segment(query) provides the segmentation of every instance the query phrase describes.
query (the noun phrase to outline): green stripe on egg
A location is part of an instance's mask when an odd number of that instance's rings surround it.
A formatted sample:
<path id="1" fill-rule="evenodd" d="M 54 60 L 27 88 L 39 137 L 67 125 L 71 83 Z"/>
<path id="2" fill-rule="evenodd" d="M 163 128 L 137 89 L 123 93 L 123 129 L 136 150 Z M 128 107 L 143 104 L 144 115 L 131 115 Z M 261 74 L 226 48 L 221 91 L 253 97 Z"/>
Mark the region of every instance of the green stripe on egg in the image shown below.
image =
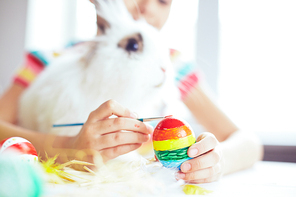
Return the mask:
<path id="1" fill-rule="evenodd" d="M 165 160 L 163 161 L 172 160 L 181 160 L 187 158 L 188 158 L 187 152 L 189 147 L 185 147 L 185 148 L 169 151 L 158 151 L 154 150 L 155 154 L 159 160 Z"/>

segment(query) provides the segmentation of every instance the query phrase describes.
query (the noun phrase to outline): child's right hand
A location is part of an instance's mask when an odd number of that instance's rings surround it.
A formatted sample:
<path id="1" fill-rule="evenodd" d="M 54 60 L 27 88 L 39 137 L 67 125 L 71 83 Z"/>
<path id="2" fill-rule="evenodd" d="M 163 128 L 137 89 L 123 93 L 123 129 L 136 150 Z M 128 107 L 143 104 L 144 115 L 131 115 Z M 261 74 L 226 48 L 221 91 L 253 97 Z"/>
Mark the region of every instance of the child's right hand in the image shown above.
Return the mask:
<path id="1" fill-rule="evenodd" d="M 129 110 L 113 100 L 109 100 L 98 107 L 95 111 L 91 112 L 86 122 L 82 128 L 79 134 L 70 140 L 70 147 L 77 150 L 81 150 L 85 153 L 79 157 L 84 157 L 82 158 L 75 158 L 90 162 L 93 162 L 93 157 L 95 152 L 99 152 L 102 157 L 104 162 L 134 150 L 140 147 L 143 142 L 147 142 L 149 138 L 149 134 L 153 133 L 153 129 L 149 124 L 149 126 L 140 121 L 136 120 L 136 115 L 129 111 Z M 119 116 L 116 118 L 108 118 L 113 115 Z M 131 131 L 129 132 L 122 132 L 122 130 Z"/>

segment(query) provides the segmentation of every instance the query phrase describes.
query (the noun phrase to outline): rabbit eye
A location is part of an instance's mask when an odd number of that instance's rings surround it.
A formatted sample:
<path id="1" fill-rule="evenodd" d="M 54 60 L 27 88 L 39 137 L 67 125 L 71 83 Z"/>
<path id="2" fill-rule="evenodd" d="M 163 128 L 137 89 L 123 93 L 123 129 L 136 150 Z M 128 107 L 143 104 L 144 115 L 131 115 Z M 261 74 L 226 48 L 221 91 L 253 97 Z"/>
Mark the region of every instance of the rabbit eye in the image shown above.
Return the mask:
<path id="1" fill-rule="evenodd" d="M 124 50 L 129 54 L 137 52 L 138 53 L 143 51 L 143 39 L 141 34 L 140 33 L 136 33 L 125 37 L 118 43 L 118 47 L 122 48 Z"/>
<path id="2" fill-rule="evenodd" d="M 139 47 L 139 45 L 136 39 L 132 38 L 128 40 L 127 44 L 125 50 L 126 48 L 126 51 L 130 52 L 134 52 L 138 51 Z"/>

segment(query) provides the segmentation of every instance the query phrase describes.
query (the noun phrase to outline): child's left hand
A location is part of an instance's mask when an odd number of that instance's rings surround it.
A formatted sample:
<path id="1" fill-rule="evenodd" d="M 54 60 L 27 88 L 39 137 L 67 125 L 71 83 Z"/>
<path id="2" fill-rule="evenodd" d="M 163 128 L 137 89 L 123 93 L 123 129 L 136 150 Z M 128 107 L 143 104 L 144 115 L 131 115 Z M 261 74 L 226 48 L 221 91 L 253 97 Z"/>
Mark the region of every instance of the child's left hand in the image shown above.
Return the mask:
<path id="1" fill-rule="evenodd" d="M 197 139 L 196 143 L 191 146 L 188 150 L 188 155 L 194 158 L 185 162 L 181 165 L 181 171 L 177 173 L 176 178 L 185 180 L 186 182 L 195 183 L 201 183 L 212 182 L 218 180 L 222 175 L 223 167 L 223 163 L 222 152 L 218 141 L 214 135 L 207 132 L 200 135 Z"/>

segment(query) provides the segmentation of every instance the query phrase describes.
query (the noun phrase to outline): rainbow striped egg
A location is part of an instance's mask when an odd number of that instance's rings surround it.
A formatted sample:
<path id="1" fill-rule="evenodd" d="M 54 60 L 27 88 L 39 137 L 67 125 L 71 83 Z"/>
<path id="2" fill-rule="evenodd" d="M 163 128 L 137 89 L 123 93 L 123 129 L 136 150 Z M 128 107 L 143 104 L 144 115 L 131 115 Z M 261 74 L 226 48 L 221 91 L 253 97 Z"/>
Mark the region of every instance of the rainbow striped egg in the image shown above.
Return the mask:
<path id="1" fill-rule="evenodd" d="M 191 159 L 187 153 L 189 147 L 196 142 L 196 139 L 193 132 L 189 125 L 178 119 L 169 116 L 159 122 L 154 131 L 153 136 L 153 145 L 155 154 L 157 158 L 162 164 L 164 167 L 171 168 L 175 168 L 180 169 L 181 164 L 185 161 Z"/>
<path id="2" fill-rule="evenodd" d="M 34 146 L 27 140 L 23 138 L 19 137 L 10 137 L 12 138 L 8 138 L 0 142 L 0 154 L 6 154 L 15 155 L 23 161 L 29 162 L 30 163 L 37 162 L 38 160 L 38 158 L 36 150 Z"/>

